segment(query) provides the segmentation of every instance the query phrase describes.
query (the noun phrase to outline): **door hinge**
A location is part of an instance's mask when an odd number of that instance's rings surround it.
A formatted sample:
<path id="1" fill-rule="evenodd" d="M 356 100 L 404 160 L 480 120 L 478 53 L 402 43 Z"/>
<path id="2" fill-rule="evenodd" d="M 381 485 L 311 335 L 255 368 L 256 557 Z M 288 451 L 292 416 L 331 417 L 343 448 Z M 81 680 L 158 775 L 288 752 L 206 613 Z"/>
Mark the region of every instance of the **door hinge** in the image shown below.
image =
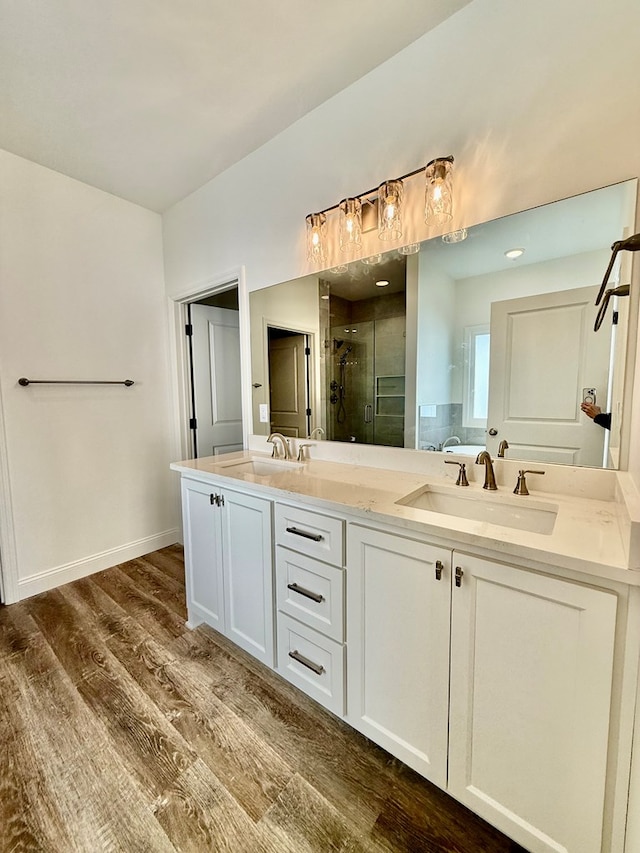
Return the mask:
<path id="1" fill-rule="evenodd" d="M 311 353 L 310 347 L 305 347 L 304 354 L 307 356 L 309 356 Z"/>
<path id="2" fill-rule="evenodd" d="M 193 430 L 197 429 L 197 419 L 195 418 L 190 418 L 189 423 L 189 429 Z"/>
<path id="3" fill-rule="evenodd" d="M 192 324 L 186 324 L 185 327 L 185 335 L 188 336 L 192 336 L 193 334 L 193 328 Z"/>
<path id="4" fill-rule="evenodd" d="M 306 416 L 311 416 L 312 412 L 311 408 L 307 408 L 306 411 Z"/>
<path id="5" fill-rule="evenodd" d="M 619 317 L 619 313 L 618 311 L 614 311 L 612 317 L 612 325 L 617 325 L 618 323 Z"/>

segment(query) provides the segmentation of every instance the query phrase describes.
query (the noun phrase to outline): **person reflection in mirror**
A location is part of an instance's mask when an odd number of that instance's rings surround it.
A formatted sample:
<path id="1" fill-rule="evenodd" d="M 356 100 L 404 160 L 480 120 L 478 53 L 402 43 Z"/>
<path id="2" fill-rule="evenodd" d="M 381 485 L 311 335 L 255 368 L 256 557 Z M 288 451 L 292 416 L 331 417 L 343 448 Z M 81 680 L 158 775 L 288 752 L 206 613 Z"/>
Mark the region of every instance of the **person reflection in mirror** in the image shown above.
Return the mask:
<path id="1" fill-rule="evenodd" d="M 605 429 L 611 430 L 611 413 L 603 413 L 600 407 L 592 403 L 583 402 L 581 405 L 581 410 L 597 424 Z"/>

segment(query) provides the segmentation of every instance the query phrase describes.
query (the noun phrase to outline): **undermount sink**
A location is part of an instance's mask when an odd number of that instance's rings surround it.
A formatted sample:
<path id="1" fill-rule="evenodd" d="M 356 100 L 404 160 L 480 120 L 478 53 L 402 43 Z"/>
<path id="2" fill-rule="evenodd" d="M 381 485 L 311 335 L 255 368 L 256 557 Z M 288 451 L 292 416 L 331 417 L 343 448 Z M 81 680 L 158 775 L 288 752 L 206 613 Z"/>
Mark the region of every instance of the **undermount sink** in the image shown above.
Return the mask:
<path id="1" fill-rule="evenodd" d="M 485 491 L 469 493 L 462 487 L 446 487 L 428 485 L 398 500 L 397 504 L 472 520 L 481 521 L 535 533 L 548 534 L 553 532 L 559 506 L 526 497 Z"/>
<path id="2" fill-rule="evenodd" d="M 250 459 L 242 459 L 220 464 L 220 467 L 229 470 L 233 469 L 233 473 L 247 473 L 262 476 L 270 476 L 280 472 L 296 470 L 303 467 L 301 463 L 291 460 L 278 459 L 266 457 L 253 457 Z"/>

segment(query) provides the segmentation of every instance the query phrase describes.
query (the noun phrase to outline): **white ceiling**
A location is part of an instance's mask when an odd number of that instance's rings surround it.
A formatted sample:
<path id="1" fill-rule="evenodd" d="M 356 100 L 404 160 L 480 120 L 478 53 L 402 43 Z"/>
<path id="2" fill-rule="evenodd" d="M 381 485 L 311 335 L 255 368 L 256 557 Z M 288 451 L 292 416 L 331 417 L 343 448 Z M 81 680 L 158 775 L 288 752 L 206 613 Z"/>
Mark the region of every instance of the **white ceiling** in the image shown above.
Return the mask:
<path id="1" fill-rule="evenodd" d="M 26 0 L 0 0 L 0 147 L 11 152 L 159 212 L 171 206 L 456 12 L 471 0 L 395 0 L 377 3 L 364 0 L 234 0 L 66 0 L 62 2 L 30 2 Z"/>

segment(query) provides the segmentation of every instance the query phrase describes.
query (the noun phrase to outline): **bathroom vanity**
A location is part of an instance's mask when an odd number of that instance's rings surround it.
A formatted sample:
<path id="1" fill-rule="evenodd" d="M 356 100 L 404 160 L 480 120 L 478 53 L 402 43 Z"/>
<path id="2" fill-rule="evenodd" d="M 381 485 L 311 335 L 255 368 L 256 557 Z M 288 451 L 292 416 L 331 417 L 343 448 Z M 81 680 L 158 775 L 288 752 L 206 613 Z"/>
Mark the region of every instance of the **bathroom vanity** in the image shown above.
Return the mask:
<path id="1" fill-rule="evenodd" d="M 520 465 L 504 458 L 495 462 L 498 492 L 483 491 L 481 466 L 469 465 L 469 487 L 456 486 L 456 455 L 340 446 L 326 442 L 312 443 L 310 461 L 300 463 L 270 458 L 264 438 L 253 436 L 250 451 L 173 464 L 181 476 L 189 627 L 205 622 L 529 850 L 586 853 L 624 850 L 640 631 L 640 497 L 627 473 L 546 465 L 544 478 L 529 478 L 529 496 L 513 495 Z"/>

